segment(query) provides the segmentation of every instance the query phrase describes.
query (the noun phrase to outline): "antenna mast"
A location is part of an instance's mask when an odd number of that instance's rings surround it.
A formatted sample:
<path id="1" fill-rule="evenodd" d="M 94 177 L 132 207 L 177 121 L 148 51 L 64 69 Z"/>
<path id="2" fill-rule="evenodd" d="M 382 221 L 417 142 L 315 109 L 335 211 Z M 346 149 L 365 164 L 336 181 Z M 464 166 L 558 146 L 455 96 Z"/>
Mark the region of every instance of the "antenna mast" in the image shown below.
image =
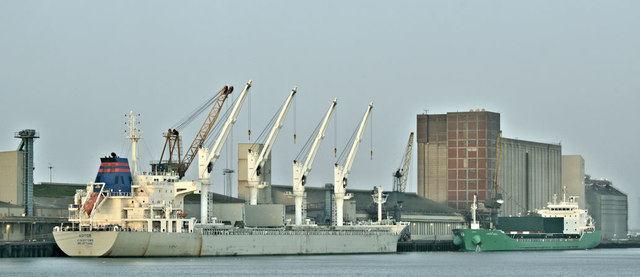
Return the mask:
<path id="1" fill-rule="evenodd" d="M 129 129 L 127 132 L 127 138 L 131 140 L 132 144 L 132 158 L 133 172 L 132 172 L 134 176 L 138 175 L 137 152 L 137 142 L 142 139 L 142 135 L 141 131 L 137 128 L 137 124 L 139 124 L 132 110 L 130 110 L 129 114 L 125 115 L 128 119 L 127 125 L 129 125 Z M 139 114 L 136 116 L 140 116 Z"/>

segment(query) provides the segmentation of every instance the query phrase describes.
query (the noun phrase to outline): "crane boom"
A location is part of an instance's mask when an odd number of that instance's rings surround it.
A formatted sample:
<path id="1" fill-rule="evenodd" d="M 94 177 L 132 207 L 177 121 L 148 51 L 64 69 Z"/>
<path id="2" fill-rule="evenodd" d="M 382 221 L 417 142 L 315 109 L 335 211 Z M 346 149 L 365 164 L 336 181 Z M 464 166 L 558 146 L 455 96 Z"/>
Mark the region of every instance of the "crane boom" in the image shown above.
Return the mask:
<path id="1" fill-rule="evenodd" d="M 266 141 L 260 153 L 258 153 L 250 148 L 248 149 L 247 164 L 248 181 L 247 183 L 250 193 L 250 205 L 257 205 L 257 189 L 265 187 L 262 181 L 262 173 L 261 171 L 266 161 L 266 157 L 270 154 L 276 139 L 282 127 L 287 114 L 291 105 L 291 103 L 297 91 L 297 87 L 294 87 L 291 91 L 282 108 L 275 123 L 274 124 Z"/>
<path id="2" fill-rule="evenodd" d="M 491 194 L 492 193 L 490 201 L 488 206 L 491 208 L 491 213 L 490 228 L 498 224 L 498 215 L 500 206 L 504 203 L 504 201 L 500 192 L 500 180 L 502 157 L 502 143 L 503 145 L 502 131 L 499 131 L 498 136 L 496 142 L 496 165 L 494 171 L 494 177 Z"/>
<path id="3" fill-rule="evenodd" d="M 210 151 L 205 148 L 200 148 L 206 151 L 199 151 L 205 158 L 200 161 L 199 175 L 200 179 L 208 179 L 209 175 L 206 169 L 207 167 L 215 165 L 219 157 L 224 144 L 231 130 L 237 119 L 240 110 L 246 98 L 248 91 L 251 86 L 251 81 L 248 81 L 244 89 L 238 98 L 225 124 L 222 128 L 219 135 Z M 204 155 L 205 153 L 208 155 Z"/>
<path id="4" fill-rule="evenodd" d="M 246 98 L 248 91 L 251 86 L 251 80 L 246 84 L 244 89 L 236 101 L 234 105 L 211 150 L 201 147 L 198 152 L 198 176 L 202 185 L 201 192 L 201 224 L 207 224 L 208 218 L 208 194 L 210 182 L 210 173 L 214 164 L 217 162 L 224 144 L 231 130 L 237 119 L 240 110 Z"/>
<path id="5" fill-rule="evenodd" d="M 233 86 L 225 86 L 219 91 L 217 95 L 202 106 L 202 110 L 212 103 L 212 107 L 190 146 L 184 156 L 181 155 L 181 138 L 178 130 L 174 129 L 169 129 L 167 133 L 163 135 L 166 140 L 159 160 L 157 164 L 152 164 L 152 170 L 155 172 L 164 172 L 175 171 L 181 179 L 183 177 L 195 158 L 199 149 L 205 141 L 213 127 L 226 100 L 233 90 Z M 163 161 L 166 152 L 168 159 Z M 174 155 L 177 151 L 177 156 L 174 160 Z M 196 112 L 190 116 L 196 115 Z"/>
<path id="6" fill-rule="evenodd" d="M 360 124 L 355 138 L 352 145 L 346 161 L 343 167 L 342 165 L 335 164 L 336 169 L 339 169 L 339 174 L 333 175 L 337 178 L 335 179 L 336 183 L 334 185 L 337 187 L 346 187 L 346 180 L 350 174 L 357 150 L 362 139 L 362 136 L 371 111 L 373 106 L 373 102 L 371 102 L 368 107 Z M 339 183 L 342 186 L 338 186 Z"/>
<path id="7" fill-rule="evenodd" d="M 176 129 L 168 129 L 167 133 L 163 134 L 166 140 L 159 160 L 157 168 L 160 169 L 164 169 L 161 167 L 165 152 L 169 151 L 168 152 L 168 159 L 166 163 L 168 167 L 169 165 L 175 164 L 173 160 L 174 155 L 174 151 L 177 151 L 178 161 L 181 159 L 180 146 L 181 143 L 179 133 Z M 166 171 L 164 170 L 153 170 L 156 171 Z"/>
<path id="8" fill-rule="evenodd" d="M 319 131 L 309 152 L 303 166 L 301 171 L 303 177 L 309 174 L 312 168 L 313 163 L 317 154 L 319 147 L 325 135 L 326 130 L 330 119 L 337 103 L 337 98 L 335 98 L 331 104 L 331 105 L 325 116 Z"/>
<path id="9" fill-rule="evenodd" d="M 500 175 L 502 156 L 502 131 L 499 131 L 499 132 L 496 142 L 497 140 L 496 147 L 497 148 L 496 155 L 496 159 L 497 161 L 496 166 L 494 172 L 494 177 L 492 191 L 492 198 L 494 202 L 497 198 L 498 199 L 500 187 L 500 182 L 499 184 L 500 179 Z"/>
<path id="10" fill-rule="evenodd" d="M 313 143 L 310 149 L 304 164 L 294 160 L 293 165 L 293 194 L 295 198 L 295 225 L 302 225 L 302 205 L 304 194 L 306 179 L 312 168 L 312 165 L 314 161 L 320 145 L 325 135 L 326 129 L 336 105 L 337 105 L 337 98 L 335 98 L 332 103 L 323 120 Z"/>
<path id="11" fill-rule="evenodd" d="M 412 149 L 414 136 L 414 132 L 410 132 L 409 140 L 405 149 L 402 159 L 401 167 L 393 174 L 394 180 L 394 191 L 402 192 L 406 192 L 406 186 L 408 174 L 411 162 L 412 154 Z"/>
<path id="12" fill-rule="evenodd" d="M 351 195 L 346 195 L 347 180 L 350 174 L 357 150 L 361 141 L 364 130 L 371 111 L 373 107 L 373 102 L 371 102 L 368 107 L 361 122 L 344 166 L 337 164 L 334 165 L 334 197 L 336 201 L 336 222 L 337 226 L 343 226 L 343 213 L 342 215 L 344 199 L 349 199 Z"/>
<path id="13" fill-rule="evenodd" d="M 225 86 L 220 93 L 217 99 L 213 105 L 209 113 L 195 137 L 192 143 L 189 148 L 186 152 L 181 161 L 177 171 L 181 179 L 185 174 L 185 173 L 195 158 L 199 148 L 201 148 L 203 144 L 213 127 L 218 117 L 224 103 L 233 90 L 233 86 Z"/>

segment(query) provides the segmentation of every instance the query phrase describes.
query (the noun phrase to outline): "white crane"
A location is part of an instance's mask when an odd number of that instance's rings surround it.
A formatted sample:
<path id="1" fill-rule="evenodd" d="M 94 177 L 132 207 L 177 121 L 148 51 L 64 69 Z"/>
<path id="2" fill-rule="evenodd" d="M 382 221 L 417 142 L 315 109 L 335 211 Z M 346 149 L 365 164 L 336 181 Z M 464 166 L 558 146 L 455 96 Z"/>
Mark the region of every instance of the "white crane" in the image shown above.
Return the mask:
<path id="1" fill-rule="evenodd" d="M 211 151 L 207 148 L 201 147 L 198 152 L 198 174 L 201 184 L 201 224 L 207 224 L 208 220 L 208 195 L 210 183 L 210 173 L 214 165 L 220 156 L 221 151 L 232 128 L 238 117 L 239 111 L 243 104 L 249 89 L 251 86 L 251 79 L 246 85 L 244 89 L 236 101 L 231 112 L 228 117 L 217 138 Z"/>
<path id="2" fill-rule="evenodd" d="M 409 169 L 411 163 L 412 149 L 414 134 L 412 131 L 410 134 L 409 140 L 405 149 L 402 159 L 401 165 L 393 175 L 394 179 L 394 184 L 393 191 L 402 192 L 406 192 L 406 186 Z"/>
<path id="3" fill-rule="evenodd" d="M 347 180 L 350 174 L 357 150 L 362 138 L 362 135 L 374 103 L 371 101 L 365 113 L 354 140 L 350 151 L 344 166 L 336 163 L 334 166 L 334 197 L 336 205 L 336 226 L 343 226 L 343 205 L 345 199 L 350 199 L 352 195 L 345 194 L 347 184 Z"/>
<path id="4" fill-rule="evenodd" d="M 302 224 L 302 207 L 306 181 L 307 177 L 311 171 L 313 163 L 320 145 L 325 135 L 326 129 L 336 105 L 337 105 L 337 98 L 335 98 L 323 119 L 314 141 L 306 157 L 304 164 L 301 163 L 295 160 L 293 162 L 293 194 L 295 202 L 295 224 L 299 226 Z"/>
<path id="5" fill-rule="evenodd" d="M 249 188 L 250 196 L 250 205 L 257 205 L 257 201 L 258 189 L 264 188 L 266 185 L 263 180 L 262 169 L 266 163 L 266 159 L 269 155 L 280 130 L 283 126 L 284 120 L 287 114 L 298 87 L 294 87 L 290 93 L 283 106 L 276 121 L 273 126 L 269 135 L 262 148 L 262 152 L 255 151 L 251 148 L 248 149 L 247 162 L 247 182 L 247 187 Z"/>

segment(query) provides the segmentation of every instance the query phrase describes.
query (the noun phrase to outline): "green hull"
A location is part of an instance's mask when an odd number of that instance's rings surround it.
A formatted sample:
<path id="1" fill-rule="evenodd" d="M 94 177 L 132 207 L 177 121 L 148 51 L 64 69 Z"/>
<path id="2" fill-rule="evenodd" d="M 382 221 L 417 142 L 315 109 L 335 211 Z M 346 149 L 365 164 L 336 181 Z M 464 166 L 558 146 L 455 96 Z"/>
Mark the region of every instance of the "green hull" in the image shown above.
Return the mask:
<path id="1" fill-rule="evenodd" d="M 564 250 L 587 249 L 593 248 L 599 244 L 601 240 L 601 231 L 596 231 L 589 233 L 584 233 L 580 238 L 542 238 L 538 235 L 534 238 L 513 238 L 499 230 L 473 229 L 457 229 L 453 230 L 455 236 L 454 243 L 460 247 L 461 251 L 514 251 L 537 250 Z"/>

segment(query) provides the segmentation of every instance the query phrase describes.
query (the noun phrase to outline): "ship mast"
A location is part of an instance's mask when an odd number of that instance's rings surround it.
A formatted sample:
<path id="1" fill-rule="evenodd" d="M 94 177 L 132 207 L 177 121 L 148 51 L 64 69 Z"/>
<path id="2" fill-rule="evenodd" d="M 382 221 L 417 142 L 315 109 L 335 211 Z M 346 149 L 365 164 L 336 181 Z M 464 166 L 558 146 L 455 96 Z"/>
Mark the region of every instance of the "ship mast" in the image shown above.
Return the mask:
<path id="1" fill-rule="evenodd" d="M 471 206 L 472 214 L 471 230 L 472 229 L 479 229 L 479 222 L 477 221 L 476 214 L 478 206 L 477 205 L 477 198 L 475 194 L 473 196 L 473 202 Z"/>
<path id="2" fill-rule="evenodd" d="M 127 138 L 131 140 L 132 146 L 132 160 L 133 170 L 132 175 L 138 175 L 137 154 L 137 142 L 142 139 L 142 135 L 141 131 L 136 127 L 139 123 L 136 119 L 136 115 L 134 115 L 132 110 L 130 110 L 129 114 L 125 115 L 128 119 L 127 125 L 129 125 L 129 129 L 127 132 Z"/>
<path id="3" fill-rule="evenodd" d="M 383 194 L 383 189 L 380 187 L 374 187 L 374 189 L 372 193 L 373 201 L 373 202 L 377 204 L 377 211 L 378 221 L 376 222 L 381 223 L 382 221 L 382 204 L 386 203 L 387 197 L 389 195 Z"/>

